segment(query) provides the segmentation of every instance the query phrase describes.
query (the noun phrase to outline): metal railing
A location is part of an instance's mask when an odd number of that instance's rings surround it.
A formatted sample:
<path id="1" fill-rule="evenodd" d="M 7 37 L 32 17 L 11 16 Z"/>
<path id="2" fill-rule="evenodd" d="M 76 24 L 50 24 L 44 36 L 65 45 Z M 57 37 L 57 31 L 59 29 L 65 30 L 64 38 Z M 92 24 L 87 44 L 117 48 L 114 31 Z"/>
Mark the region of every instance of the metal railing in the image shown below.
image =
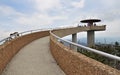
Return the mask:
<path id="1" fill-rule="evenodd" d="M 18 37 L 22 37 L 21 36 L 33 33 L 41 31 L 53 30 L 51 28 L 47 29 L 49 28 L 46 29 L 39 29 L 26 31 L 22 32 L 17 34 L 19 36 L 16 36 L 16 34 L 14 34 L 13 35 L 8 37 L 1 40 L 0 41 L 0 45 L 4 44 L 6 42 L 12 41 L 10 40 L 17 38 Z"/>
<path id="2" fill-rule="evenodd" d="M 107 53 L 94 49 L 81 45 L 70 41 L 65 40 L 54 34 L 50 31 L 50 34 L 57 39 L 57 41 L 61 42 L 59 41 L 61 41 L 69 44 L 75 46 L 79 48 L 82 48 L 84 50 L 90 51 L 97 54 L 101 55 L 105 57 L 119 61 L 120 61 L 120 57 Z"/>
<path id="3" fill-rule="evenodd" d="M 18 34 L 19 36 L 18 37 L 29 34 L 36 32 L 49 30 L 53 30 L 62 29 L 69 28 L 73 28 L 73 26 L 69 26 L 71 27 L 66 27 L 62 28 L 64 27 L 51 28 L 48 28 L 44 29 L 46 28 L 32 30 L 26 31 L 19 33 Z M 9 41 L 15 38 L 16 35 L 12 35 L 12 37 L 10 36 L 1 40 L 0 41 L 0 45 L 4 44 L 4 43 Z"/>

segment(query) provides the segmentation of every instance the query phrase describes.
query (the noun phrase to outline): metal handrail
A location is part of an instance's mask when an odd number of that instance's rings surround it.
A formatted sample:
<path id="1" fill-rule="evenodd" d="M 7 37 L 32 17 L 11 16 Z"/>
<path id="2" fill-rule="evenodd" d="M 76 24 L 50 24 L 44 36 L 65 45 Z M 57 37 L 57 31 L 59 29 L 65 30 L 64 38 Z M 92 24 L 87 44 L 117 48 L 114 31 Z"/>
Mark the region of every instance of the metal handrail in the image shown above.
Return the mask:
<path id="1" fill-rule="evenodd" d="M 76 46 L 80 48 L 82 48 L 88 51 L 90 51 L 103 56 L 116 60 L 120 61 L 120 57 L 107 53 L 94 49 L 81 45 L 70 41 L 65 40 L 56 35 L 51 32 L 53 31 L 50 31 L 50 34 L 60 41 L 62 41 L 70 44 Z"/>
<path id="2" fill-rule="evenodd" d="M 45 29 L 41 28 L 43 29 L 38 29 L 26 31 L 19 33 L 18 32 L 19 36 L 21 36 L 29 34 L 40 31 L 53 30 L 61 29 L 68 28 L 74 28 L 72 26 L 70 27 L 66 27 L 62 28 L 64 27 L 52 28 L 45 28 L 47 29 L 43 28 Z M 7 40 L 9 40 L 10 42 L 11 38 L 12 37 L 8 37 L 6 38 L 5 38 L 1 40 L 0 41 L 0 45 L 1 45 Z"/>
<path id="3" fill-rule="evenodd" d="M 39 29 L 26 31 L 19 33 L 18 32 L 19 37 L 25 35 L 29 34 L 40 31 L 53 30 L 51 28 L 47 29 L 49 28 L 45 29 Z M 0 45 L 2 45 L 6 40 L 10 41 L 11 39 L 11 37 L 6 37 L 8 38 L 5 38 L 1 40 L 0 41 Z M 14 36 L 14 35 L 13 34 L 13 36 Z M 14 39 L 14 38 L 13 37 L 13 39 Z"/>
<path id="4" fill-rule="evenodd" d="M 30 34 L 36 32 L 49 30 L 53 30 L 50 28 L 46 28 L 48 29 L 39 29 L 26 31 L 19 33 L 19 34 L 23 36 L 24 34 L 27 35 L 25 34 Z"/>
<path id="5" fill-rule="evenodd" d="M 73 26 L 69 26 L 71 27 L 66 27 L 62 28 L 64 27 L 52 28 L 45 28 L 47 29 L 43 28 L 45 29 L 41 28 L 43 29 L 38 29 L 26 31 L 19 33 L 18 32 L 19 36 L 21 36 L 26 35 L 32 33 L 40 31 L 53 30 L 62 29 L 69 28 L 73 28 Z M 9 41 L 11 38 L 12 37 L 9 37 L 5 38 L 1 40 L 0 41 L 0 45 L 2 45 L 4 41 L 5 42 L 8 38 Z M 75 26 L 74 25 L 74 27 L 75 27 Z"/>

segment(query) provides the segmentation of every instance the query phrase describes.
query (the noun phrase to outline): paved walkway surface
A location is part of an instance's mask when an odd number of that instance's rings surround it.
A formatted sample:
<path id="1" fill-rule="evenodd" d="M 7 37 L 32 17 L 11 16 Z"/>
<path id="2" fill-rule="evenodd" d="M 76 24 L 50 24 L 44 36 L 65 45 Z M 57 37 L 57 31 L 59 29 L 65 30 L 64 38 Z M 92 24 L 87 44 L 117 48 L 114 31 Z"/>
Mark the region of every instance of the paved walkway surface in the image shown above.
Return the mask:
<path id="1" fill-rule="evenodd" d="M 59 67 L 56 63 L 51 54 L 49 48 L 49 37 L 45 37 L 41 38 L 37 40 L 34 41 L 23 48 L 19 51 L 19 54 L 18 52 L 7 66 L 2 75 L 65 75 L 64 73 Z"/>

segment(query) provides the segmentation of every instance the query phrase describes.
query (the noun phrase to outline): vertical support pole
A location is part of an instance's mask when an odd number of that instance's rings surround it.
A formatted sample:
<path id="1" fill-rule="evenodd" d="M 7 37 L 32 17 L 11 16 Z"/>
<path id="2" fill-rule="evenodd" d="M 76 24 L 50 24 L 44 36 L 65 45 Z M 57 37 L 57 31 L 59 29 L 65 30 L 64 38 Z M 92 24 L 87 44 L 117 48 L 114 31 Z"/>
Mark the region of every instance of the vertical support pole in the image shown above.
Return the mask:
<path id="1" fill-rule="evenodd" d="M 94 41 L 95 40 L 94 35 L 94 31 L 88 31 L 87 34 L 87 43 L 88 47 L 92 47 L 95 46 Z"/>
<path id="2" fill-rule="evenodd" d="M 77 33 L 73 34 L 72 35 L 72 42 L 77 43 Z M 77 51 L 77 47 L 76 46 L 72 46 L 72 48 L 76 51 Z"/>

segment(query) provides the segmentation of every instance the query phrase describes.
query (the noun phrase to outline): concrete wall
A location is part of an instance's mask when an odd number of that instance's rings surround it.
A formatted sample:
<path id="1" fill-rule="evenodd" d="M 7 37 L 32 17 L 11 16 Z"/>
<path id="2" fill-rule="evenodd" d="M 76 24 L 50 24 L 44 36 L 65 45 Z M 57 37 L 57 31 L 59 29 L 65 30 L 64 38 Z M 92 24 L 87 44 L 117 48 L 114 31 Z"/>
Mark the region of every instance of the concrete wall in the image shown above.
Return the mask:
<path id="1" fill-rule="evenodd" d="M 60 29 L 54 30 L 54 32 L 53 33 L 60 37 L 62 37 L 72 34 L 80 32 L 92 30 L 99 31 L 103 31 L 107 28 L 106 27 L 105 25 L 101 26 L 86 26 L 76 27 L 70 28 Z"/>
<path id="2" fill-rule="evenodd" d="M 58 64 L 64 72 L 68 75 L 120 75 L 120 71 L 117 70 L 112 68 L 113 67 L 110 67 L 99 62 L 95 60 L 85 56 L 79 53 L 75 52 L 71 50 L 67 47 L 56 41 L 56 38 L 55 40 L 54 36 L 51 35 L 50 38 L 50 46 L 51 52 L 53 56 L 57 62 Z"/>
<path id="3" fill-rule="evenodd" d="M 15 39 L 10 41 L 10 42 L 7 43 L 3 45 L 0 49 L 0 75 L 4 69 L 9 62 L 16 53 L 23 47 L 34 40 L 35 40 L 42 37 L 47 36 L 49 35 L 49 31 L 44 31 L 42 32 L 38 32 L 26 35 Z"/>

